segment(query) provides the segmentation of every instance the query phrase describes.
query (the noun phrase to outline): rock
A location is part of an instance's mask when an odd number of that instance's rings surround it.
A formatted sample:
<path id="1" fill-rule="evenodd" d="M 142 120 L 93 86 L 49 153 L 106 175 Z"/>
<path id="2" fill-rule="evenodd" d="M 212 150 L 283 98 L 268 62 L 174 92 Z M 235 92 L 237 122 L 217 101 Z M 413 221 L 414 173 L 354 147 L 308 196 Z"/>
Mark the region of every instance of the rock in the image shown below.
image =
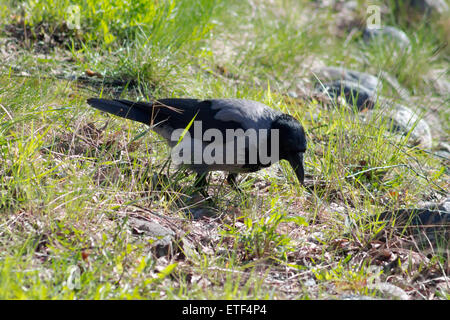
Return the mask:
<path id="1" fill-rule="evenodd" d="M 154 251 L 156 257 L 158 258 L 167 255 L 172 252 L 174 247 L 173 243 L 175 240 L 175 233 L 171 230 L 157 223 L 146 220 L 133 217 L 129 217 L 128 222 L 132 228 L 133 233 L 147 236 L 156 241 L 152 243 Z"/>
<path id="2" fill-rule="evenodd" d="M 299 96 L 296 92 L 291 90 L 291 92 L 290 90 L 287 94 L 290 98 L 297 99 Z"/>
<path id="3" fill-rule="evenodd" d="M 434 80 L 432 83 L 435 90 L 438 94 L 444 96 L 449 95 L 450 91 L 450 81 L 442 77 L 437 77 L 439 78 L 435 79 Z"/>
<path id="4" fill-rule="evenodd" d="M 395 129 L 406 134 L 410 132 L 410 139 L 414 141 L 422 147 L 427 149 L 431 148 L 432 144 L 432 139 L 430 127 L 426 121 L 422 119 L 419 119 L 417 115 L 407 107 L 400 105 L 396 105 L 393 109 L 393 113 L 391 113 L 391 118 L 395 127 Z"/>
<path id="5" fill-rule="evenodd" d="M 424 80 L 426 81 L 437 88 L 435 88 L 438 93 L 442 95 L 448 95 L 450 92 L 450 75 L 448 71 L 448 68 L 435 66 L 434 68 L 430 69 L 427 73 L 423 75 Z M 433 82 L 438 82 L 437 87 Z"/>
<path id="6" fill-rule="evenodd" d="M 446 212 L 450 212 L 450 196 L 448 197 L 439 203 L 431 202 L 425 202 L 421 204 L 421 207 L 431 210 L 438 210 Z"/>
<path id="7" fill-rule="evenodd" d="M 378 28 L 366 28 L 363 33 L 363 40 L 368 43 L 375 41 L 381 44 L 382 42 L 387 40 L 393 42 L 403 49 L 407 49 L 411 47 L 411 42 L 407 35 L 402 31 L 394 27 L 388 26 Z"/>
<path id="8" fill-rule="evenodd" d="M 409 134 L 409 138 L 412 143 L 426 149 L 430 149 L 432 145 L 432 137 L 430 128 L 428 124 L 425 120 L 421 119 L 410 109 L 400 104 L 394 104 L 392 108 L 388 105 L 392 104 L 387 101 L 388 107 L 382 110 L 381 116 L 387 121 L 388 128 L 393 132 L 405 135 Z M 381 113 L 378 111 L 369 111 L 365 113 L 365 117 L 368 118 L 375 115 L 375 112 L 377 116 Z"/>
<path id="9" fill-rule="evenodd" d="M 450 199 L 447 201 L 434 207 L 428 205 L 424 208 L 403 209 L 399 209 L 392 212 L 388 211 L 381 213 L 379 219 L 383 221 L 395 221 L 395 227 L 401 229 L 408 226 L 407 231 L 425 244 L 432 243 L 447 246 L 444 242 L 448 243 L 450 230 L 450 211 L 446 210 L 450 208 Z M 425 232 L 427 239 L 422 238 Z"/>
<path id="10" fill-rule="evenodd" d="M 439 142 L 438 146 L 439 150 L 442 150 L 447 152 L 450 153 L 450 144 L 446 142 L 442 141 L 440 142 Z"/>
<path id="11" fill-rule="evenodd" d="M 315 280 L 312 278 L 308 278 L 310 279 L 305 280 L 303 283 L 304 286 L 309 287 L 313 287 L 317 285 Z"/>
<path id="12" fill-rule="evenodd" d="M 333 98 L 337 98 L 343 95 L 347 103 L 351 106 L 356 106 L 359 110 L 368 109 L 372 109 L 376 101 L 376 96 L 374 92 L 361 85 L 356 82 L 349 81 L 345 80 L 337 80 L 332 82 L 321 84 L 316 84 L 316 90 L 323 93 L 328 94 Z"/>
<path id="13" fill-rule="evenodd" d="M 409 300 L 409 296 L 408 295 L 404 290 L 399 287 L 389 283 L 385 282 L 379 283 L 377 283 L 368 285 L 369 290 L 370 289 L 374 289 L 378 291 L 382 294 L 383 298 L 391 299 L 408 300 Z"/>
<path id="14" fill-rule="evenodd" d="M 443 14 L 449 10 L 449 6 L 447 4 L 445 0 L 409 0 L 409 4 L 416 9 L 426 14 L 433 13 Z M 404 6 L 403 1 L 398 1 Z"/>
<path id="15" fill-rule="evenodd" d="M 382 87 L 382 83 L 377 77 L 367 73 L 352 70 L 340 67 L 324 67 L 320 68 L 313 69 L 313 74 L 322 82 L 329 82 L 337 80 L 345 80 L 357 83 L 366 88 L 372 91 L 376 94 L 377 92 L 381 91 Z"/>

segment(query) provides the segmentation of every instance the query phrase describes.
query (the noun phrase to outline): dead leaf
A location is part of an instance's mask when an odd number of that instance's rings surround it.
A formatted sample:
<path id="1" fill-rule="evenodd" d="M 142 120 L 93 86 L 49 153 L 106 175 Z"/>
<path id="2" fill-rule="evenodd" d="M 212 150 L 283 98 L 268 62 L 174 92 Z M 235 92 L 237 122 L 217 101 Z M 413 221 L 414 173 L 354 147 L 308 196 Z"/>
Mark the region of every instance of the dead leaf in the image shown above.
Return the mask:
<path id="1" fill-rule="evenodd" d="M 82 250 L 81 254 L 82 258 L 85 262 L 88 262 L 88 258 L 90 254 L 91 253 L 87 250 Z"/>
<path id="2" fill-rule="evenodd" d="M 85 72 L 85 74 L 89 77 L 94 77 L 103 78 L 103 76 L 101 74 L 90 69 L 86 69 Z"/>

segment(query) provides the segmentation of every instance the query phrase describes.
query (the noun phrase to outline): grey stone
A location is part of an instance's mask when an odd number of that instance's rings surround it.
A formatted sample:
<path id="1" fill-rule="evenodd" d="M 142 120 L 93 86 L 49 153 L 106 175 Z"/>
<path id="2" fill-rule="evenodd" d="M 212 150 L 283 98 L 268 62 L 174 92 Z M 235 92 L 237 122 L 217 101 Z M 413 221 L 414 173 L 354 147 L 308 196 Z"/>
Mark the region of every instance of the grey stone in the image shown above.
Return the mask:
<path id="1" fill-rule="evenodd" d="M 422 12 L 427 14 L 430 13 L 437 13 L 442 14 L 448 11 L 449 7 L 445 0 L 410 0 L 409 2 L 411 6 Z M 400 1 L 398 2 L 402 2 L 404 1 Z"/>
<path id="2" fill-rule="evenodd" d="M 439 210 L 445 212 L 450 212 L 450 197 L 448 197 L 442 201 L 438 203 L 434 202 L 425 202 L 420 206 L 422 207 L 429 210 Z"/>
<path id="3" fill-rule="evenodd" d="M 382 282 L 378 283 L 372 284 L 367 287 L 370 289 L 375 289 L 381 293 L 383 297 L 383 298 L 394 299 L 405 300 L 409 300 L 409 297 L 407 293 L 401 288 L 390 283 L 385 282 Z"/>
<path id="4" fill-rule="evenodd" d="M 294 99 L 297 99 L 299 97 L 297 93 L 294 91 L 289 91 L 287 94 L 288 96 Z"/>
<path id="5" fill-rule="evenodd" d="M 303 282 L 303 285 L 307 287 L 312 287 L 317 285 L 315 280 L 312 278 L 311 278 L 307 279 L 307 280 Z"/>
<path id="6" fill-rule="evenodd" d="M 442 150 L 449 152 L 450 152 L 450 144 L 446 142 L 441 141 L 438 145 L 439 149 Z"/>
<path id="7" fill-rule="evenodd" d="M 340 67 L 332 67 L 327 67 L 317 68 L 313 70 L 314 75 L 318 77 L 321 82 L 328 82 L 338 80 L 344 80 L 354 82 L 374 92 L 374 94 L 381 91 L 382 87 L 382 83 L 377 77 L 367 73 L 361 72 Z"/>
<path id="8" fill-rule="evenodd" d="M 321 84 L 316 84 L 316 89 L 320 92 L 327 93 L 333 98 L 337 98 L 342 95 L 350 106 L 357 106 L 358 110 L 362 110 L 366 108 L 372 109 L 376 101 L 376 97 L 373 91 L 355 82 L 344 80 L 337 80 L 332 82 Z"/>
<path id="9" fill-rule="evenodd" d="M 446 96 L 450 95 L 450 81 L 449 81 L 446 79 L 441 77 L 436 79 L 432 82 L 435 90 L 439 95 Z"/>
<path id="10" fill-rule="evenodd" d="M 363 33 L 363 40 L 367 43 L 374 41 L 381 43 L 385 41 L 390 41 L 394 42 L 402 48 L 406 49 L 411 47 L 411 42 L 407 35 L 402 31 L 394 27 L 388 26 L 378 28 L 366 28 Z"/>
<path id="11" fill-rule="evenodd" d="M 400 104 L 394 104 L 393 106 L 389 106 L 384 108 L 381 115 L 388 123 L 388 125 L 392 132 L 399 133 L 403 135 L 409 134 L 409 138 L 412 143 L 426 149 L 430 149 L 432 145 L 432 137 L 430 128 L 428 124 L 425 120 L 421 119 L 410 109 Z M 368 111 L 365 115 L 365 117 L 371 117 L 375 111 Z M 380 111 L 376 111 L 377 115 Z"/>
<path id="12" fill-rule="evenodd" d="M 441 159 L 445 161 L 450 161 L 450 152 L 449 152 L 445 150 L 438 150 L 433 153 Z M 447 173 L 448 171 L 448 166 L 447 168 Z"/>
<path id="13" fill-rule="evenodd" d="M 435 151 L 435 155 L 439 156 L 442 160 L 447 161 L 445 162 L 450 161 L 450 145 L 447 143 L 442 141 L 438 143 L 437 149 L 439 150 Z M 448 163 L 447 164 L 448 166 Z M 447 168 L 448 170 L 448 167 Z"/>
<path id="14" fill-rule="evenodd" d="M 428 205 L 424 208 L 400 209 L 393 211 L 386 211 L 381 213 L 379 219 L 383 221 L 395 221 L 395 227 L 401 229 L 409 225 L 408 231 L 415 236 L 418 240 L 422 240 L 426 244 L 430 241 L 441 245 L 449 240 L 450 226 L 450 211 L 447 210 L 449 206 L 444 202 L 443 204 L 436 207 L 431 207 Z M 428 239 L 421 239 L 424 232 Z"/>
<path id="15" fill-rule="evenodd" d="M 431 148 L 432 144 L 432 139 L 430 127 L 426 121 L 422 119 L 419 119 L 417 115 L 413 111 L 406 107 L 401 105 L 396 105 L 393 109 L 393 113 L 391 114 L 391 118 L 393 122 L 396 129 L 406 134 L 411 131 L 410 138 L 422 147 L 427 149 Z"/>
<path id="16" fill-rule="evenodd" d="M 154 240 L 155 240 L 152 244 L 153 249 L 156 257 L 158 258 L 167 255 L 173 251 L 173 243 L 175 240 L 175 234 L 172 230 L 165 227 L 157 223 L 133 217 L 129 217 L 128 222 L 132 228 L 134 233 L 147 236 Z"/>

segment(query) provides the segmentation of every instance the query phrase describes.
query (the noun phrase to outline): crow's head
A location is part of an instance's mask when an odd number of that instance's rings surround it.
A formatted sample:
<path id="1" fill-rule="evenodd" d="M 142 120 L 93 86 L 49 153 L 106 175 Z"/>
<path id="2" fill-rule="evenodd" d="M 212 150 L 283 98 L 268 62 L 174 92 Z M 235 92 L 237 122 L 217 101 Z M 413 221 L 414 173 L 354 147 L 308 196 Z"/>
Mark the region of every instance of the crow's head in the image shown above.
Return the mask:
<path id="1" fill-rule="evenodd" d="M 300 183 L 304 183 L 303 155 L 306 150 L 307 145 L 306 138 L 303 127 L 301 125 L 296 119 L 289 115 L 284 114 L 273 120 L 272 129 L 279 129 L 279 158 L 289 161 L 289 162 L 294 170 Z"/>

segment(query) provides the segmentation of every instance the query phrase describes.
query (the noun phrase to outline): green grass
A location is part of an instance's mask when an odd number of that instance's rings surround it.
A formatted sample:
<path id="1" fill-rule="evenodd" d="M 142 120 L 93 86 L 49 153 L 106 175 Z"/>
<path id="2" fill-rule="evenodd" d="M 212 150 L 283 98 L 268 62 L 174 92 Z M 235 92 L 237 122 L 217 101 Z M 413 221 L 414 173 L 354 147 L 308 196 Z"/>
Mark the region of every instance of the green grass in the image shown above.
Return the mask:
<path id="1" fill-rule="evenodd" d="M 0 1 L 2 25 L 27 26 L 27 39 L 12 40 L 7 30 L 1 33 L 1 46 L 11 45 L 3 54 L 0 76 L 0 299 L 295 299 L 328 298 L 347 294 L 384 295 L 369 284 L 388 280 L 416 298 L 425 300 L 431 296 L 448 299 L 448 292 L 435 291 L 426 278 L 448 276 L 448 238 L 437 242 L 432 249 L 409 242 L 409 236 L 376 219 L 385 210 L 416 207 L 420 201 L 437 200 L 448 187 L 448 162 L 409 144 L 407 137 L 398 137 L 389 132 L 389 124 L 381 120 L 382 109 L 376 106 L 375 117 L 363 122 L 347 106 L 328 106 L 312 97 L 291 98 L 285 94 L 307 84 L 311 68 L 317 65 L 340 65 L 374 74 L 386 72 L 395 77 L 410 94 L 425 101 L 431 96 L 444 106 L 448 98 L 428 89 L 427 71 L 448 67 L 448 49 L 438 50 L 445 41 L 448 19 L 433 17 L 426 21 L 400 13 L 383 15 L 383 23 L 403 28 L 413 42 L 412 52 L 401 56 L 388 49 L 363 44 L 359 32 L 349 39 L 342 31 L 330 34 L 330 22 L 339 17 L 336 9 L 315 7 L 312 1 L 279 0 L 272 3 L 260 0 L 253 5 L 239 1 L 174 0 L 170 1 L 21 1 L 17 7 L 13 1 Z M 241 177 L 242 195 L 223 183 L 223 175 L 216 173 L 211 177 L 210 199 L 199 206 L 215 214 L 211 220 L 190 220 L 197 197 L 192 187 L 193 177 L 183 170 L 178 172 L 169 166 L 169 148 L 143 125 L 106 115 L 87 106 L 86 98 L 99 95 L 136 99 L 171 97 L 231 97 L 253 99 L 294 116 L 304 124 L 309 141 L 305 160 L 308 188 L 300 187 L 289 165 L 283 162 L 266 170 Z M 175 254 L 158 259 L 152 250 L 153 240 L 133 231 L 129 221 L 135 214 L 146 217 L 178 231 Z M 76 4 L 80 10 L 80 30 L 64 28 L 69 4 Z M 47 44 L 39 38 L 40 25 L 48 35 L 60 34 L 64 41 Z M 361 19 L 366 2 L 361 0 L 354 20 Z M 85 70 L 99 73 L 102 77 L 86 77 Z M 387 84 L 382 93 L 393 94 Z M 439 113 L 444 119 L 447 111 L 443 108 Z M 385 268 L 381 271 L 372 267 L 377 264 Z"/>

